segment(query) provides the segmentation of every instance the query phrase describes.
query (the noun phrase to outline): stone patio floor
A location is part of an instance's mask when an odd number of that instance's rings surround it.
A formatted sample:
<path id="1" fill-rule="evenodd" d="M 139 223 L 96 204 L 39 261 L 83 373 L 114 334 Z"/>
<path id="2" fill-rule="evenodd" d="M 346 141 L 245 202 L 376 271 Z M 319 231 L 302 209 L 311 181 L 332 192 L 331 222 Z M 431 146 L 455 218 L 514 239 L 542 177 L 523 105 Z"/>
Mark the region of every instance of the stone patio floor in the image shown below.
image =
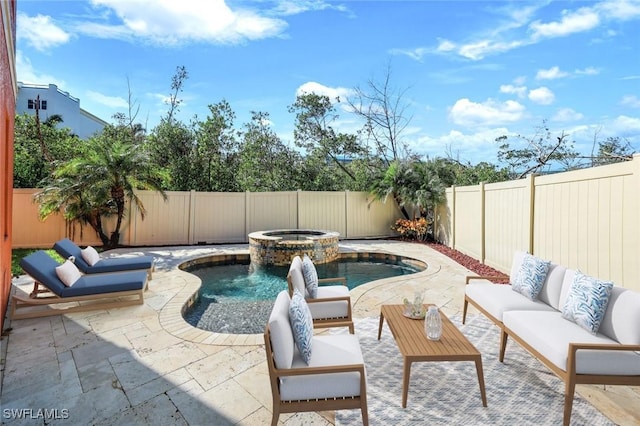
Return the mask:
<path id="1" fill-rule="evenodd" d="M 180 263 L 196 257 L 249 252 L 246 244 L 112 250 L 107 256 L 154 255 L 157 259 L 157 266 L 145 297 L 145 305 L 5 322 L 5 335 L 0 341 L 2 351 L 0 400 L 2 424 L 122 425 L 127 424 L 180 425 L 266 425 L 271 423 L 271 396 L 262 335 L 226 335 L 199 330 L 186 323 L 180 314 L 182 305 L 198 288 L 200 279 L 177 268 Z M 378 316 L 381 303 L 400 303 L 405 296 L 411 298 L 416 290 L 425 291 L 425 301 L 436 304 L 448 315 L 461 314 L 464 290 L 464 277 L 472 273 L 450 259 L 425 245 L 381 240 L 340 242 L 341 251 L 382 251 L 415 258 L 428 263 L 428 269 L 417 274 L 386 279 L 362 285 L 352 291 L 354 318 Z M 579 386 L 577 391 L 614 422 L 623 425 L 640 424 L 640 388 L 621 386 Z M 333 425 L 335 417 L 333 412 L 281 414 L 279 425 Z M 25 276 L 14 279 L 14 291 L 30 292 L 33 282 Z"/>

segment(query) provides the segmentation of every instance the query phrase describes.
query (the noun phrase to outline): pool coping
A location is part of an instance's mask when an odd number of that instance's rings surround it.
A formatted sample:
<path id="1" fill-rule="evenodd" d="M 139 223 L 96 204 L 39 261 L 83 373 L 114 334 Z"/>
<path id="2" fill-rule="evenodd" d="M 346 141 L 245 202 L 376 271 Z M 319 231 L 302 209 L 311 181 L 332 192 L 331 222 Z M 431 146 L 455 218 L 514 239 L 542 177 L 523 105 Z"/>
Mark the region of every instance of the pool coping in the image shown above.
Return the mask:
<path id="1" fill-rule="evenodd" d="M 178 274 L 185 282 L 184 286 L 173 296 L 159 312 L 159 322 L 163 329 L 175 337 L 195 343 L 215 345 L 238 346 L 252 346 L 264 344 L 264 334 L 228 334 L 205 330 L 196 327 L 186 321 L 183 316 L 184 310 L 193 304 L 197 297 L 197 292 L 201 285 L 201 281 L 199 277 L 184 270 L 185 267 L 206 263 L 218 263 L 222 264 L 238 260 L 246 261 L 249 257 L 249 250 L 243 250 L 236 253 L 206 255 L 186 260 L 173 268 L 172 273 Z M 376 288 L 387 283 L 419 278 L 420 274 L 428 274 L 429 267 L 426 261 L 412 257 L 390 253 L 386 251 L 356 250 L 340 247 L 340 258 L 359 258 L 380 259 L 401 258 L 409 263 L 418 262 L 426 266 L 424 270 L 411 274 L 387 278 L 362 284 L 351 290 L 352 304 L 358 300 L 359 295 L 367 292 L 369 288 Z M 212 262 L 213 257 L 216 261 Z"/>

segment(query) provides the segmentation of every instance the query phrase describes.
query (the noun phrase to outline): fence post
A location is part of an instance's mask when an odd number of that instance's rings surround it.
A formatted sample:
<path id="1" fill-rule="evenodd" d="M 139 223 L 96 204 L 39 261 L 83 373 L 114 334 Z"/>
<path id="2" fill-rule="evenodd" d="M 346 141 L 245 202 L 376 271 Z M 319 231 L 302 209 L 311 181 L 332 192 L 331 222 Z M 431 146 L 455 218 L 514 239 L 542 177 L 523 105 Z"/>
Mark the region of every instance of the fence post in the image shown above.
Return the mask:
<path id="1" fill-rule="evenodd" d="M 536 174 L 533 173 L 526 176 L 529 196 L 528 215 L 528 253 L 534 254 L 534 230 L 535 218 L 534 214 L 535 208 L 535 178 Z"/>
<path id="2" fill-rule="evenodd" d="M 456 187 L 454 184 L 452 187 L 452 195 L 451 218 L 450 222 L 451 230 L 451 238 L 450 247 L 455 250 L 456 248 L 456 219 L 455 215 L 456 211 Z"/>
<path id="3" fill-rule="evenodd" d="M 189 212 L 188 221 L 189 219 L 188 226 L 187 234 L 188 241 L 190 245 L 195 245 L 195 219 L 196 221 L 195 214 L 195 194 L 196 196 L 195 190 L 190 190 L 189 195 Z"/>
<path id="4" fill-rule="evenodd" d="M 249 190 L 245 190 L 245 228 L 244 237 L 246 242 L 248 242 L 248 234 L 252 231 L 250 231 L 253 220 L 251 204 L 252 200 L 251 194 Z"/>
<path id="5" fill-rule="evenodd" d="M 345 197 L 345 210 L 344 214 L 345 220 L 345 234 L 344 238 L 346 239 L 349 238 L 349 226 L 348 228 L 349 222 L 349 191 L 345 189 L 344 193 Z"/>
<path id="6" fill-rule="evenodd" d="M 485 214 L 486 210 L 485 201 L 485 183 L 481 181 L 479 185 L 480 197 L 480 227 L 481 225 L 480 234 L 481 245 L 480 250 L 480 263 L 485 265 L 485 261 L 486 241 L 486 221 Z"/>
<path id="7" fill-rule="evenodd" d="M 296 229 L 300 229 L 300 206 L 301 200 L 300 202 L 302 190 L 298 189 L 296 195 Z"/>

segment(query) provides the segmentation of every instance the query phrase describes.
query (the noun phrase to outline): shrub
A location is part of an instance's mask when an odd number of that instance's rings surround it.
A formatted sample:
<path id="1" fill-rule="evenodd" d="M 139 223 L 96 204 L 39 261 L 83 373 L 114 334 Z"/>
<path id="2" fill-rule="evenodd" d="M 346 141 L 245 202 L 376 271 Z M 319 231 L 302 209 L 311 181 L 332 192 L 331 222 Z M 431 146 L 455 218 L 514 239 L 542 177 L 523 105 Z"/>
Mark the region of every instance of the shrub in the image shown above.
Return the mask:
<path id="1" fill-rule="evenodd" d="M 391 229 L 399 233 L 402 239 L 424 241 L 427 237 L 429 227 L 429 223 L 425 217 L 414 219 L 398 219 Z"/>

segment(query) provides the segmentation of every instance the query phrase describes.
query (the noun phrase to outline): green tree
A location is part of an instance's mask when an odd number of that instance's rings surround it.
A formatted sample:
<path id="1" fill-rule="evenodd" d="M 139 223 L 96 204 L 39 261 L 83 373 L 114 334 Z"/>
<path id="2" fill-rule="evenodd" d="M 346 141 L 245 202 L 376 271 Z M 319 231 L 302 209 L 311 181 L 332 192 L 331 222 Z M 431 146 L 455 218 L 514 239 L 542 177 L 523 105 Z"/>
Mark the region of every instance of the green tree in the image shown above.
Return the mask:
<path id="1" fill-rule="evenodd" d="M 193 161 L 194 173 L 194 185 L 191 189 L 203 191 L 230 192 L 239 190 L 236 178 L 238 144 L 234 127 L 235 114 L 227 101 L 223 100 L 215 104 L 209 105 L 209 114 L 204 121 L 195 120 L 193 124 L 196 143 Z"/>
<path id="2" fill-rule="evenodd" d="M 58 115 L 51 116 L 41 124 L 39 129 L 34 116 L 25 113 L 15 116 L 14 139 L 14 188 L 37 188 L 43 185 L 42 181 L 51 175 L 55 167 L 56 163 L 71 159 L 79 153 L 83 144 L 68 128 L 58 128 L 57 124 L 62 122 L 62 117 Z"/>
<path id="3" fill-rule="evenodd" d="M 569 169 L 578 155 L 573 146 L 573 142 L 568 139 L 568 135 L 562 132 L 560 136 L 553 138 L 545 120 L 542 125 L 537 127 L 534 136 L 529 137 L 520 135 L 516 137 L 515 148 L 509 141 L 509 136 L 502 136 L 496 139 L 499 144 L 498 158 L 501 162 L 506 163 L 516 179 L 520 179 L 531 173 L 539 172 L 544 170 L 549 171 L 553 165 L 563 170 Z"/>
<path id="4" fill-rule="evenodd" d="M 294 143 L 305 150 L 305 166 L 304 170 L 306 174 L 305 182 L 309 187 L 300 189 L 315 190 L 333 190 L 348 189 L 356 180 L 356 176 L 349 166 L 352 160 L 367 153 L 358 142 L 357 135 L 337 132 L 333 127 L 338 117 L 335 107 L 328 96 L 314 93 L 306 93 L 298 96 L 294 104 L 289 107 L 289 112 L 296 114 L 296 119 L 294 133 Z"/>
<path id="5" fill-rule="evenodd" d="M 632 160 L 635 150 L 628 140 L 623 140 L 619 137 L 610 137 L 603 141 L 598 142 L 598 151 L 596 156 L 592 160 L 592 165 L 597 166 Z"/>
<path id="6" fill-rule="evenodd" d="M 302 159 L 298 153 L 285 146 L 269 125 L 269 114 L 262 112 L 252 112 L 252 120 L 244 126 L 241 138 L 237 176 L 238 183 L 241 191 L 289 191 L 298 189 L 299 176 Z"/>
<path id="7" fill-rule="evenodd" d="M 61 212 L 68 221 L 91 225 L 105 247 L 112 248 L 119 244 L 121 224 L 126 212 L 127 201 L 136 205 L 143 220 L 146 213 L 145 207 L 136 194 L 135 190 L 158 190 L 166 200 L 166 195 L 161 188 L 161 183 L 166 178 L 165 173 L 153 164 L 143 145 L 131 143 L 130 129 L 125 126 L 109 126 L 104 133 L 93 137 L 86 141 L 86 148 L 80 155 L 57 168 L 49 185 L 36 195 L 36 199 L 40 204 L 40 215 L 43 219 L 56 212 Z M 116 215 L 116 222 L 110 234 L 104 228 L 103 218 L 111 215 Z"/>

